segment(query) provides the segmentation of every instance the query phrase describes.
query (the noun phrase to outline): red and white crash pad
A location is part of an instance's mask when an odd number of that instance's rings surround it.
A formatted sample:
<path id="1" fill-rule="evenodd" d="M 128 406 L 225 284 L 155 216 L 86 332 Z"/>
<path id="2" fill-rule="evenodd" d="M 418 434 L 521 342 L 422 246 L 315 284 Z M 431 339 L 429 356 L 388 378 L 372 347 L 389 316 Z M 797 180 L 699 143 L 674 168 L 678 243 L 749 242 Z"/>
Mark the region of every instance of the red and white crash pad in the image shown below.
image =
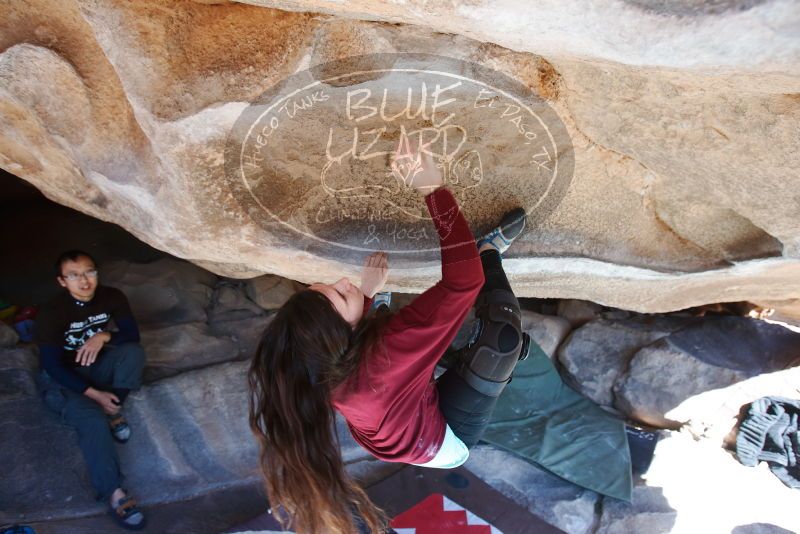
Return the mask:
<path id="1" fill-rule="evenodd" d="M 501 531 L 470 511 L 441 494 L 436 493 L 430 495 L 418 504 L 394 518 L 390 524 L 397 534 L 502 534 Z"/>

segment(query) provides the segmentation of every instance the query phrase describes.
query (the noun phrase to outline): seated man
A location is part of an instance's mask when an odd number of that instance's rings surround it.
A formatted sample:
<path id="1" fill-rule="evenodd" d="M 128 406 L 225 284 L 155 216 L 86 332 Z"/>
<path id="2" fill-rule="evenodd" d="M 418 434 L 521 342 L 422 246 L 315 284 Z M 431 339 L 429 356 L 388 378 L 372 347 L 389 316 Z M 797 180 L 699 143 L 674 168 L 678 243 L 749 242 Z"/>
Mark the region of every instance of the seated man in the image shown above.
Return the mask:
<path id="1" fill-rule="evenodd" d="M 130 438 L 131 429 L 120 413 L 127 394 L 140 386 L 145 356 L 139 341 L 139 332 L 125 295 L 117 289 L 98 285 L 98 272 L 93 258 L 85 252 L 74 250 L 63 253 L 56 262 L 57 282 L 67 290 L 42 308 L 36 320 L 34 336 L 40 350 L 42 369 L 39 386 L 44 403 L 78 431 L 79 444 L 99 500 L 107 500 L 120 527 L 137 530 L 144 527 L 144 515 L 136 506 L 136 502 L 122 490 L 119 458 L 112 439 L 124 444 Z M 109 329 L 111 319 L 119 329 L 113 333 Z"/>

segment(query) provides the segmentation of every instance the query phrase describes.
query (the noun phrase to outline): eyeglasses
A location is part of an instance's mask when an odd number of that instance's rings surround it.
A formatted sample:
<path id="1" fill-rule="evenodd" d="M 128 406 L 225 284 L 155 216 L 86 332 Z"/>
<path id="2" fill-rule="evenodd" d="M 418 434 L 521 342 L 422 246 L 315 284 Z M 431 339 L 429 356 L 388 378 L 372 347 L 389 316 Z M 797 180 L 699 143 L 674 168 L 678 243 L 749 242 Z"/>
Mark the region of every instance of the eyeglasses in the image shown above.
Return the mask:
<path id="1" fill-rule="evenodd" d="M 98 270 L 90 270 L 83 273 L 70 273 L 62 277 L 65 279 L 71 281 L 76 281 L 82 278 L 93 279 L 98 276 Z"/>

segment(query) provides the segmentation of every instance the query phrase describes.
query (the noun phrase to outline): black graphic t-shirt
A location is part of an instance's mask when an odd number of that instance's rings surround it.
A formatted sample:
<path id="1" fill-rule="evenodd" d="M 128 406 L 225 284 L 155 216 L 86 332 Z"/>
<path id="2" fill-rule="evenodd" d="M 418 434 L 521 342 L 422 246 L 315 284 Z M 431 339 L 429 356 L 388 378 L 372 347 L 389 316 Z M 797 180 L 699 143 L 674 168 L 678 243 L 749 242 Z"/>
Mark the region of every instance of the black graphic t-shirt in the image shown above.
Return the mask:
<path id="1" fill-rule="evenodd" d="M 93 298 L 90 302 L 78 301 L 65 291 L 42 309 L 36 320 L 34 331 L 34 338 L 39 347 L 42 368 L 61 385 L 79 394 L 84 393 L 92 384 L 77 372 L 76 351 L 95 334 L 108 330 L 112 336 L 108 342 L 113 346 L 131 342 L 138 343 L 140 339 L 138 328 L 125 295 L 117 289 L 99 285 Z M 115 324 L 118 330 L 111 333 L 110 326 L 112 320 Z M 102 352 L 97 359 L 102 358 Z"/>
<path id="2" fill-rule="evenodd" d="M 74 352 L 95 334 L 109 330 L 109 323 L 112 319 L 118 324 L 120 320 L 129 319 L 132 315 L 128 301 L 124 294 L 118 289 L 105 286 L 98 286 L 93 299 L 88 302 L 78 301 L 67 292 L 62 293 L 43 308 L 37 317 L 34 332 L 36 344 L 62 347 L 65 353 L 65 362 L 76 366 Z"/>

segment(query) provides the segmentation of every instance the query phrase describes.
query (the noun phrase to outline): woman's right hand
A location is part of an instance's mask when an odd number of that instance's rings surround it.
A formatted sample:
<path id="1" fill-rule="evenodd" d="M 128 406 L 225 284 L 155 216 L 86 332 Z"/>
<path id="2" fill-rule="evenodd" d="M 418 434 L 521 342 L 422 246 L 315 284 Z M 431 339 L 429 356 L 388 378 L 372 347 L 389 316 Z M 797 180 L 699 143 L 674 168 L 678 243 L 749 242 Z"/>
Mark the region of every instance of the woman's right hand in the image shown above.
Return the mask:
<path id="1" fill-rule="evenodd" d="M 413 188 L 424 195 L 427 195 L 445 184 L 441 172 L 431 154 L 424 151 L 420 153 L 410 154 L 401 154 L 399 150 L 395 155 L 395 159 L 392 164 L 392 171 L 408 186 Z"/>
<path id="2" fill-rule="evenodd" d="M 444 185 L 443 177 L 440 168 L 429 153 L 423 152 L 421 158 L 421 169 L 413 178 L 412 186 L 418 191 L 426 195 Z"/>

